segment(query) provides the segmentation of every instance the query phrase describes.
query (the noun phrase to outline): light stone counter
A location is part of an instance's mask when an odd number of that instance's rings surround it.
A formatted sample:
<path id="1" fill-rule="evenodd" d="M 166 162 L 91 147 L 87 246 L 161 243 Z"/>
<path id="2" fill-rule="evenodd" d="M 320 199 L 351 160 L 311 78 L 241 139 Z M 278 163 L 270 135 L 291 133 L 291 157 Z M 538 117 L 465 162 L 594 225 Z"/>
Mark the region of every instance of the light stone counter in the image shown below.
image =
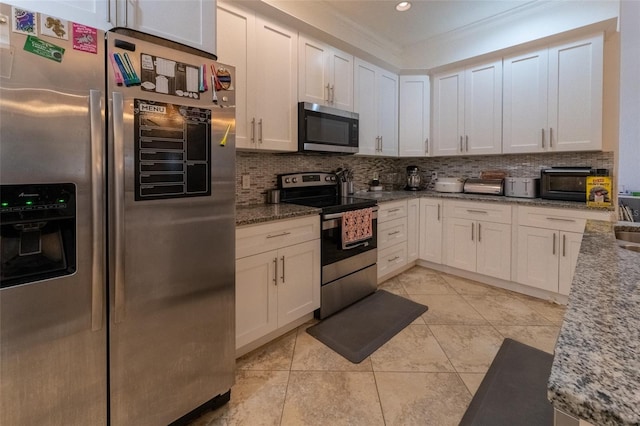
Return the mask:
<path id="1" fill-rule="evenodd" d="M 640 253 L 618 247 L 614 233 L 614 227 L 640 231 L 640 224 L 620 224 L 598 221 L 587 221 L 565 317 L 556 346 L 552 369 L 548 384 L 548 398 L 557 409 L 597 425 L 640 425 Z"/>
<path id="2" fill-rule="evenodd" d="M 248 225 L 276 220 L 312 215 L 318 215 L 321 210 L 317 208 L 316 208 L 283 203 L 279 204 L 261 204 L 249 206 L 240 206 L 236 208 L 236 226 Z"/>

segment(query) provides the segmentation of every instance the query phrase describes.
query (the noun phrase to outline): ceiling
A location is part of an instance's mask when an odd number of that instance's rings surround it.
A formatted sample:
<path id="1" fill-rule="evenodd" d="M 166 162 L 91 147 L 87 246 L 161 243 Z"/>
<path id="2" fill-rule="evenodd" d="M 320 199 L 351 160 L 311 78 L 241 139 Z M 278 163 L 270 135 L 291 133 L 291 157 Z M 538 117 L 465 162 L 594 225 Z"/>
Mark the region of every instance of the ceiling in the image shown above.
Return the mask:
<path id="1" fill-rule="evenodd" d="M 512 12 L 516 9 L 539 2 L 539 0 L 411 0 L 412 6 L 407 12 L 396 12 L 395 5 L 400 1 L 378 0 L 320 0 L 339 15 L 365 30 L 392 43 L 401 48 L 470 26 Z"/>

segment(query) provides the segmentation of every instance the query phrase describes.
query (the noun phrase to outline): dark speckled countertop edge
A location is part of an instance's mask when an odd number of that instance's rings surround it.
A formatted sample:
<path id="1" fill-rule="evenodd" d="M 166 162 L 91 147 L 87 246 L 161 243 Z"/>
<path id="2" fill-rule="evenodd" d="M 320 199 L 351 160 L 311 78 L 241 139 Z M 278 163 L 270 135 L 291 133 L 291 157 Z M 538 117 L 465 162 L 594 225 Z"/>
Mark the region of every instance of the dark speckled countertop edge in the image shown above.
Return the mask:
<path id="1" fill-rule="evenodd" d="M 453 193 L 441 193 L 433 191 L 392 191 L 370 192 L 366 191 L 353 194 L 354 197 L 374 199 L 381 203 L 416 198 L 434 198 L 472 201 L 505 203 L 511 205 L 520 205 L 536 207 L 547 207 L 602 211 L 612 211 L 614 207 L 589 207 L 586 203 L 567 201 L 544 200 L 539 198 L 533 199 L 518 198 L 477 194 Z M 240 226 L 308 215 L 318 214 L 320 209 L 281 203 L 279 204 L 260 204 L 236 207 L 236 226 Z"/>
<path id="2" fill-rule="evenodd" d="M 640 232 L 640 225 L 627 222 L 606 222 L 589 220 L 586 224 L 567 309 L 555 349 L 547 396 L 555 408 L 597 425 L 640 425 L 640 253 L 626 250 L 618 246 L 614 233 L 615 228 Z"/>

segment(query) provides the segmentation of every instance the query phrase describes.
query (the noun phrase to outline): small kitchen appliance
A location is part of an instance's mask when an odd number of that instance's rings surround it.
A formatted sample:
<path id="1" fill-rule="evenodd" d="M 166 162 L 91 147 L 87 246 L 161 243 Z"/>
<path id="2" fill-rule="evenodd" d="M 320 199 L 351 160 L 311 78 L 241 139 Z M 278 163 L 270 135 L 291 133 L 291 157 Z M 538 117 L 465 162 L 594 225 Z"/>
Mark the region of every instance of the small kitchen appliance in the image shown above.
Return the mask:
<path id="1" fill-rule="evenodd" d="M 411 165 L 413 166 L 407 166 L 406 170 L 407 176 L 407 182 L 405 190 L 412 191 L 416 191 L 420 189 L 421 179 L 418 166 Z"/>
<path id="2" fill-rule="evenodd" d="M 459 178 L 438 178 L 434 184 L 434 189 L 436 192 L 453 193 L 459 193 L 463 192 L 464 179 Z"/>
<path id="3" fill-rule="evenodd" d="M 509 177 L 505 179 L 505 196 L 509 197 L 526 198 L 537 198 L 539 195 L 539 186 L 540 178 L 523 178 Z"/>
<path id="4" fill-rule="evenodd" d="M 469 193 L 491 195 L 504 195 L 504 179 L 490 179 L 470 178 L 465 180 L 463 191 L 465 193 Z"/>
<path id="5" fill-rule="evenodd" d="M 586 198 L 586 178 L 593 175 L 604 176 L 608 176 L 608 169 L 594 169 L 588 167 L 556 167 L 546 168 L 541 170 L 540 190 L 540 198 L 547 199 L 573 201 L 578 201 L 585 202 Z"/>
<path id="6" fill-rule="evenodd" d="M 358 152 L 359 130 L 359 114 L 307 102 L 299 102 L 298 107 L 298 151 L 307 153 L 314 152 L 344 154 L 354 154 Z"/>

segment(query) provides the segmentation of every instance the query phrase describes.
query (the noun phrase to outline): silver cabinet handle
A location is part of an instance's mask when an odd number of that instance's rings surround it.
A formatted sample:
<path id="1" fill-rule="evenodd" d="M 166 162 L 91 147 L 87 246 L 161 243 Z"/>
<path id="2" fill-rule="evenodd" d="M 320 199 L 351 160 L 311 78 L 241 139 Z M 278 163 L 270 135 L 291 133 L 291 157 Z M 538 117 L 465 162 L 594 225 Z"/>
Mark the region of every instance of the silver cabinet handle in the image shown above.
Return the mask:
<path id="1" fill-rule="evenodd" d="M 541 140 L 541 144 L 542 148 L 545 148 L 545 130 L 546 129 L 542 128 Z"/>
<path id="2" fill-rule="evenodd" d="M 91 317 L 92 331 L 102 330 L 104 313 L 104 251 L 102 243 L 104 236 L 104 215 L 103 211 L 104 201 L 103 195 L 104 179 L 104 149 L 102 125 L 101 92 L 97 90 L 90 90 L 89 100 L 91 143 L 91 172 L 92 234 L 92 273 L 91 290 L 92 304 Z"/>
<path id="3" fill-rule="evenodd" d="M 251 134 L 250 139 L 251 143 L 255 143 L 255 126 L 256 122 L 255 118 L 252 118 L 251 123 Z"/>
<path id="4" fill-rule="evenodd" d="M 467 212 L 470 213 L 487 214 L 489 213 L 486 211 L 479 210 L 467 209 Z"/>
<path id="5" fill-rule="evenodd" d="M 474 241 L 474 233 L 475 223 L 472 223 L 471 234 L 471 240 Z"/>
<path id="6" fill-rule="evenodd" d="M 395 235 L 400 233 L 400 231 L 395 231 L 387 234 L 389 235 L 387 236 L 390 236 Z"/>
<path id="7" fill-rule="evenodd" d="M 549 147 L 552 148 L 553 146 L 553 130 L 551 127 L 549 130 L 550 135 L 549 138 Z"/>
<path id="8" fill-rule="evenodd" d="M 396 208 L 388 210 L 388 213 L 393 213 L 397 212 L 401 210 L 401 208 Z"/>
<path id="9" fill-rule="evenodd" d="M 555 255 L 556 253 L 556 233 L 553 234 L 553 239 L 552 254 Z"/>
<path id="10" fill-rule="evenodd" d="M 437 206 L 437 219 L 438 223 L 440 220 L 440 216 L 441 206 L 439 203 Z"/>
<path id="11" fill-rule="evenodd" d="M 325 100 L 328 104 L 329 103 L 331 102 L 330 95 L 330 86 L 328 82 L 325 88 L 326 88 L 326 93 L 327 95 Z"/>
<path id="12" fill-rule="evenodd" d="M 383 136 L 381 136 L 379 137 L 380 141 L 380 152 L 384 151 L 383 150 Z"/>
<path id="13" fill-rule="evenodd" d="M 124 139 L 124 102 L 123 95 L 118 92 L 112 92 L 113 99 L 112 103 L 113 115 L 113 184 L 114 226 L 114 251 L 115 255 L 114 264 L 114 322 L 117 323 L 123 321 L 125 312 L 125 264 L 124 253 L 125 243 L 124 214 Z"/>
<path id="14" fill-rule="evenodd" d="M 331 103 L 333 104 L 335 101 L 335 87 L 333 84 L 331 87 Z"/>
<path id="15" fill-rule="evenodd" d="M 425 141 L 425 153 L 428 154 L 429 152 L 429 138 L 426 138 Z"/>
<path id="16" fill-rule="evenodd" d="M 460 139 L 460 152 L 463 152 L 463 137 L 461 134 Z"/>
<path id="17" fill-rule="evenodd" d="M 268 234 L 266 238 L 271 239 L 269 238 L 274 238 L 282 236 L 290 235 L 292 233 L 290 232 L 285 231 L 285 232 L 278 234 Z"/>
<path id="18" fill-rule="evenodd" d="M 275 268 L 273 281 L 275 286 L 277 286 L 278 282 L 278 260 L 276 256 L 273 260 Z"/>
<path id="19" fill-rule="evenodd" d="M 563 243 L 562 256 L 565 257 L 566 257 L 566 234 L 563 234 Z"/>
<path id="20" fill-rule="evenodd" d="M 285 282 L 285 257 L 283 256 L 281 257 L 282 263 L 282 274 L 281 278 L 283 285 Z"/>
<path id="21" fill-rule="evenodd" d="M 400 256 L 395 256 L 394 258 L 388 259 L 388 262 L 392 262 L 396 260 L 400 259 Z"/>
<path id="22" fill-rule="evenodd" d="M 466 152 L 470 151 L 469 150 L 469 138 L 467 134 L 465 137 Z"/>
<path id="23" fill-rule="evenodd" d="M 481 242 L 481 225 L 482 224 L 478 223 L 478 234 L 477 238 L 478 242 Z"/>
<path id="24" fill-rule="evenodd" d="M 263 122 L 261 118 L 258 122 L 259 131 L 258 136 L 258 141 L 261 145 L 263 141 Z"/>
<path id="25" fill-rule="evenodd" d="M 552 217 L 548 217 L 545 219 L 553 221 L 570 222 L 575 222 L 575 220 L 573 219 L 560 218 Z"/>

